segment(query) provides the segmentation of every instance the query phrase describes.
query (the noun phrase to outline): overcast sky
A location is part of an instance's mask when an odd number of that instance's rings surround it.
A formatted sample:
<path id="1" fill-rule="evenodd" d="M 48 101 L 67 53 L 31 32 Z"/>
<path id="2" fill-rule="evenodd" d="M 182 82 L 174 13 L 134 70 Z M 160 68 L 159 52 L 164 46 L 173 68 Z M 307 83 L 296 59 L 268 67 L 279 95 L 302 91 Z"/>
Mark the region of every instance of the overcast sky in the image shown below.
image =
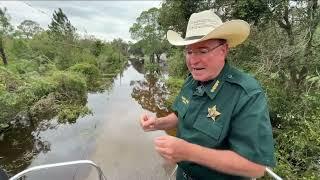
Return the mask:
<path id="1" fill-rule="evenodd" d="M 19 25 L 24 19 L 32 20 L 38 22 L 46 30 L 51 20 L 53 12 L 59 8 L 61 8 L 72 24 L 77 28 L 78 33 L 92 35 L 100 39 L 109 40 L 116 38 L 121 38 L 127 41 L 132 39 L 130 37 L 129 29 L 141 12 L 149 9 L 153 7 L 160 7 L 160 1 L 143 0 L 145 1 L 70 1 L 0 1 L 0 8 L 6 7 L 11 18 L 10 22 L 15 26 Z"/>

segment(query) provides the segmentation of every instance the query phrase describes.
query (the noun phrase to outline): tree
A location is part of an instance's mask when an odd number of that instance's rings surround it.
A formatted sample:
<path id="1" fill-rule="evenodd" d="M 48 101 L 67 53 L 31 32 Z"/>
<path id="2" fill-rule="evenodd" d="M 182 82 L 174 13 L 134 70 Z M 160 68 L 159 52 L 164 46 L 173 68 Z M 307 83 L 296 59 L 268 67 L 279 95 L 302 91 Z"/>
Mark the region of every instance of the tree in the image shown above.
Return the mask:
<path id="1" fill-rule="evenodd" d="M 76 28 L 73 26 L 67 17 L 63 12 L 61 8 L 59 8 L 58 11 L 54 11 L 53 17 L 51 22 L 50 25 L 48 25 L 49 30 L 48 31 L 50 37 L 54 40 L 65 40 L 74 41 Z"/>
<path id="2" fill-rule="evenodd" d="M 112 46 L 118 48 L 119 48 L 119 50 L 123 55 L 127 55 L 128 53 L 128 43 L 123 40 L 124 39 L 118 38 L 117 39 L 113 39 L 113 41 L 111 43 Z"/>
<path id="3" fill-rule="evenodd" d="M 160 26 L 166 31 L 170 29 L 181 33 L 184 38 L 186 30 L 187 26 L 187 23 L 191 14 L 199 11 L 209 9 L 213 7 L 214 1 L 202 0 L 195 1 L 193 0 L 167 0 L 162 3 L 162 7 L 160 8 L 159 21 Z"/>
<path id="4" fill-rule="evenodd" d="M 72 25 L 65 14 L 64 14 L 60 8 L 59 7 L 58 11 L 54 11 L 53 17 L 51 23 L 47 26 L 49 27 L 48 32 L 49 38 L 51 39 L 52 47 L 54 47 L 54 51 L 55 55 L 54 56 L 56 63 L 60 69 L 65 69 L 69 67 L 73 64 L 74 64 L 76 59 L 73 58 L 71 53 L 76 46 L 75 47 L 76 34 L 76 30 Z"/>
<path id="5" fill-rule="evenodd" d="M 129 53 L 135 56 L 141 57 L 145 56 L 144 55 L 142 48 L 141 41 L 139 41 L 135 43 L 131 43 L 130 41 L 129 46 L 129 48 L 128 53 Z"/>
<path id="6" fill-rule="evenodd" d="M 149 55 L 150 57 L 151 62 L 153 62 L 154 56 L 155 55 L 157 59 L 158 62 L 160 62 L 160 55 L 165 52 L 168 47 L 168 43 L 165 39 L 165 32 L 159 24 L 158 22 L 159 14 L 159 9 L 155 8 L 151 8 L 151 9 L 142 12 L 138 18 L 136 19 L 136 23 L 133 24 L 130 29 L 131 36 L 133 39 L 141 41 L 143 50 L 144 50 L 145 54 Z"/>
<path id="7" fill-rule="evenodd" d="M 244 0 L 217 0 L 209 6 L 214 9 L 226 19 L 243 19 L 260 29 L 264 29 L 267 24 L 274 23 L 285 32 L 287 38 L 283 40 L 287 41 L 286 47 L 289 52 L 284 56 L 282 56 L 282 60 L 280 64 L 280 71 L 283 82 L 287 87 L 290 87 L 289 91 L 293 88 L 298 90 L 304 88 L 303 85 L 308 75 L 308 71 L 315 65 L 315 57 L 312 55 L 313 49 L 316 45 L 313 41 L 314 35 L 320 22 L 320 15 L 319 0 L 274 0 L 266 1 Z"/>
<path id="8" fill-rule="evenodd" d="M 0 54 L 4 64 L 5 65 L 9 64 L 5 53 L 4 46 L 4 39 L 6 35 L 8 35 L 9 32 L 12 31 L 12 27 L 9 21 L 9 17 L 7 13 L 7 9 L 5 8 L 1 9 L 0 7 Z"/>
<path id="9" fill-rule="evenodd" d="M 29 39 L 30 38 L 31 38 L 36 34 L 42 31 L 43 31 L 43 30 L 37 22 L 30 20 L 25 20 L 18 26 L 17 27 L 25 37 Z"/>
<path id="10" fill-rule="evenodd" d="M 103 47 L 103 42 L 102 44 L 101 40 L 96 40 L 93 45 L 91 49 L 91 53 L 96 57 L 98 57 L 99 56 L 101 52 Z"/>

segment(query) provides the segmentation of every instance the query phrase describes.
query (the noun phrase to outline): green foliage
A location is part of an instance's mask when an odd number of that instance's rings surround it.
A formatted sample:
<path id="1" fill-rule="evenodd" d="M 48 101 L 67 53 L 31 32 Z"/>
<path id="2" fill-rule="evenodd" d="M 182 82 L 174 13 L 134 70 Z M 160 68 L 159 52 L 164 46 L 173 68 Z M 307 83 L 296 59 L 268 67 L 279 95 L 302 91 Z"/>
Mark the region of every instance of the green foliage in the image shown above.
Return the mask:
<path id="1" fill-rule="evenodd" d="M 110 45 L 114 48 L 115 48 L 120 51 L 121 54 L 125 56 L 128 56 L 128 44 L 120 38 L 116 38 L 118 39 L 113 39 L 110 43 Z"/>
<path id="2" fill-rule="evenodd" d="M 38 23 L 30 20 L 25 20 L 18 26 L 18 30 L 12 33 L 12 27 L 9 21 L 9 17 L 5 8 L 0 10 L 0 55 L 7 67 L 0 66 L 0 104 L 2 112 L 0 116 L 0 127 L 7 127 L 9 121 L 11 121 L 22 113 L 32 119 L 33 122 L 37 123 L 45 119 L 50 119 L 57 116 L 61 122 L 74 122 L 80 116 L 87 114 L 89 111 L 86 104 L 88 89 L 94 91 L 108 88 L 112 82 L 112 79 L 124 66 L 128 49 L 127 43 L 121 39 L 116 39 L 109 43 L 105 43 L 93 37 L 79 40 L 76 33 L 76 29 L 72 26 L 66 15 L 59 9 L 54 12 L 52 20 L 47 31 L 43 31 L 40 27 Z M 100 73 L 102 69 L 104 73 L 112 74 L 112 78 L 106 79 Z M 7 56 L 11 63 L 7 63 Z"/>
<path id="3" fill-rule="evenodd" d="M 40 79 L 32 80 L 34 81 L 28 85 L 32 87 L 25 88 L 24 97 L 28 97 L 33 100 L 29 109 L 30 115 L 33 119 L 39 121 L 45 119 L 50 119 L 54 117 L 54 116 L 58 116 L 59 120 L 64 121 L 65 119 L 74 121 L 80 116 L 78 115 L 83 115 L 89 111 L 85 106 L 87 95 L 86 85 L 85 81 L 85 77 L 78 73 L 74 72 L 62 72 L 56 71 L 51 76 L 44 79 Z"/>
<path id="4" fill-rule="evenodd" d="M 159 24 L 158 22 L 159 14 L 159 9 L 155 8 L 151 8 L 151 9 L 142 12 L 140 15 L 130 29 L 130 32 L 133 39 L 139 40 L 139 42 L 145 54 L 151 56 L 156 55 L 157 58 L 157 62 L 161 61 L 160 60 L 160 55 L 166 51 L 168 49 L 169 45 L 167 41 L 165 39 L 165 32 Z M 153 60 L 153 58 L 150 59 Z"/>
<path id="5" fill-rule="evenodd" d="M 54 117 L 58 111 L 59 105 L 54 93 L 51 93 L 47 95 L 49 96 L 44 96 L 34 103 L 30 108 L 29 113 L 30 111 L 30 116 L 35 120 L 39 121 L 45 119 L 50 119 Z"/>
<path id="6" fill-rule="evenodd" d="M 6 69 L 8 68 L 0 67 L 0 83 L 2 87 L 6 89 L 6 91 L 11 92 L 13 92 L 17 90 L 23 83 L 23 82 L 20 77 L 10 71 L 11 70 Z"/>
<path id="7" fill-rule="evenodd" d="M 0 105 L 1 109 L 0 120 L 0 124 L 9 124 L 10 120 L 22 109 L 23 104 L 21 104 L 18 93 L 2 91 L 0 97 Z M 1 127 L 0 129 L 1 131 Z"/>
<path id="8" fill-rule="evenodd" d="M 168 59 L 169 74 L 170 76 L 184 78 L 188 74 L 188 70 L 186 66 L 184 53 L 183 53 L 182 49 L 174 49 L 170 55 Z"/>
<path id="9" fill-rule="evenodd" d="M 118 71 L 122 68 L 124 63 L 126 59 L 121 53 L 120 50 L 116 49 L 117 48 L 110 45 L 111 44 L 106 44 L 106 45 L 103 50 L 103 51 L 99 56 L 97 60 L 97 64 L 102 73 L 107 74 L 112 74 L 116 71 Z"/>
<path id="10" fill-rule="evenodd" d="M 37 22 L 30 20 L 25 20 L 18 26 L 17 27 L 23 36 L 24 36 L 29 39 L 30 38 L 31 38 L 36 34 L 42 31 L 43 31 L 43 30 Z"/>
<path id="11" fill-rule="evenodd" d="M 192 13 L 197 12 L 201 10 L 208 9 L 210 9 L 209 6 L 213 2 L 201 0 L 196 1 L 192 0 L 176 0 L 174 1 L 164 1 L 160 10 L 159 19 L 158 18 L 159 23 L 164 30 L 166 31 L 170 29 L 179 32 L 183 35 L 183 38 L 185 35 L 186 27 L 188 20 Z"/>
<path id="12" fill-rule="evenodd" d="M 47 32 L 46 31 L 35 35 L 32 39 L 28 40 L 29 41 L 29 45 L 31 49 L 31 53 L 35 54 L 39 56 L 44 56 L 51 60 L 53 60 L 56 54 L 55 50 L 56 46 L 60 46 L 59 45 L 52 43 Z"/>
<path id="13" fill-rule="evenodd" d="M 15 56 L 15 57 L 19 59 L 22 58 L 30 58 L 30 50 L 31 50 L 30 48 L 26 42 L 27 41 L 25 41 L 21 39 L 16 39 L 18 40 L 13 40 L 13 42 L 12 46 L 10 50 Z"/>
<path id="14" fill-rule="evenodd" d="M 72 54 L 73 48 L 71 44 L 61 44 L 57 50 L 54 59 L 54 61 L 56 65 L 60 70 L 64 70 L 68 68 L 74 64 L 76 63 L 76 59 L 73 59 Z"/>
<path id="15" fill-rule="evenodd" d="M 29 72 L 35 71 L 39 71 L 39 67 L 37 63 L 34 61 L 29 61 L 24 59 L 20 59 L 17 63 L 12 64 L 10 68 L 19 73 L 20 74 L 25 74 Z"/>
<path id="16" fill-rule="evenodd" d="M 184 79 L 180 78 L 178 78 L 170 77 L 166 82 L 166 84 L 168 88 L 170 93 L 169 92 L 169 97 L 167 98 L 165 103 L 167 107 L 171 107 L 171 106 L 173 103 L 178 94 L 179 93 L 182 86 L 184 82 Z"/>
<path id="17" fill-rule="evenodd" d="M 103 46 L 102 42 L 99 40 L 97 40 L 94 44 L 91 50 L 91 53 L 96 57 L 98 57 L 100 54 L 102 50 Z"/>
<path id="18" fill-rule="evenodd" d="M 51 77 L 54 83 L 56 83 L 56 91 L 59 95 L 59 97 L 57 97 L 59 101 L 65 101 L 69 103 L 78 103 L 82 104 L 82 103 L 86 102 L 87 92 L 87 87 L 86 82 L 84 77 L 79 74 L 80 73 L 57 71 L 59 72 L 54 72 Z"/>
<path id="19" fill-rule="evenodd" d="M 72 48 L 71 58 L 73 59 L 75 64 L 78 63 L 85 63 L 90 64 L 97 65 L 96 59 L 98 58 L 96 57 L 88 50 L 80 48 L 74 48 L 73 50 Z"/>
<path id="20" fill-rule="evenodd" d="M 272 14 L 269 9 L 267 1 L 244 0 L 243 0 L 233 1 L 233 7 L 234 11 L 231 12 L 231 16 L 235 18 L 243 19 L 249 22 L 253 22 L 256 26 L 262 23 L 268 22 L 272 16 Z M 270 2 L 269 5 L 270 7 Z"/>
<path id="21" fill-rule="evenodd" d="M 82 64 L 77 64 L 69 68 L 70 71 L 81 73 L 86 78 L 86 82 L 89 87 L 93 86 L 93 87 L 97 86 L 97 83 L 99 79 L 101 76 L 99 69 L 94 65 L 93 64 L 81 63 Z"/>
<path id="22" fill-rule="evenodd" d="M 42 77 L 36 76 L 36 77 L 28 79 L 27 82 L 28 82 L 25 86 L 21 87 L 19 91 L 21 92 L 22 98 L 26 99 L 26 104 L 29 105 L 42 98 L 45 97 L 56 90 L 57 88 L 57 83 L 53 82 L 50 77 Z M 30 100 L 29 103 L 27 100 Z"/>
<path id="23" fill-rule="evenodd" d="M 50 38 L 51 38 L 55 41 L 60 40 L 64 40 L 62 41 L 68 40 L 69 42 L 74 40 L 75 34 L 76 29 L 72 26 L 71 22 L 69 21 L 67 17 L 63 12 L 61 8 L 58 8 L 58 11 L 54 11 L 52 22 L 48 25 L 49 31 L 48 31 Z"/>
<path id="24" fill-rule="evenodd" d="M 151 61 L 145 61 L 144 66 L 146 72 L 152 73 L 156 73 L 160 71 L 160 67 L 159 64 L 155 64 L 150 62 Z"/>
<path id="25" fill-rule="evenodd" d="M 73 53 L 77 47 L 75 43 L 76 37 L 76 33 L 75 35 L 76 30 L 72 25 L 65 14 L 62 11 L 59 7 L 58 11 L 54 11 L 53 17 L 51 22 L 48 26 L 49 30 L 47 31 L 50 39 L 50 43 L 54 52 L 53 57 L 56 65 L 59 69 L 63 70 L 68 68 L 77 62 L 77 60 L 73 58 Z"/>
<path id="26" fill-rule="evenodd" d="M 281 88 L 282 84 L 279 82 L 280 81 L 266 84 L 270 102 L 272 122 L 274 129 L 274 135 L 276 143 L 277 156 L 278 160 L 278 165 L 274 170 L 285 179 L 319 179 L 319 166 L 318 162 L 319 160 L 320 140 L 320 136 L 317 132 L 320 127 L 319 119 L 320 115 L 319 111 L 320 103 L 319 105 L 320 96 L 318 92 L 297 94 L 294 92 L 292 93 L 296 95 L 289 96 L 285 94 Z"/>
<path id="27" fill-rule="evenodd" d="M 143 57 L 144 55 L 142 47 L 142 41 L 138 41 L 138 42 L 129 45 L 130 47 L 128 51 L 128 53 L 129 53 L 135 56 L 139 57 Z"/>
<path id="28" fill-rule="evenodd" d="M 47 95 L 50 92 L 54 90 L 54 86 L 46 79 L 29 80 L 31 83 L 26 83 L 20 78 L 16 75 L 6 69 L 1 67 L 0 75 L 1 83 L 1 90 L 0 102 L 2 109 L 2 113 L 0 116 L 0 121 L 10 121 L 14 117 L 15 117 L 17 113 L 27 109 L 27 107 L 31 105 L 42 97 Z"/>
<path id="29" fill-rule="evenodd" d="M 7 9 L 5 8 L 0 8 L 0 54 L 4 65 L 7 65 L 8 63 L 8 61 L 5 52 L 4 42 L 3 42 L 5 38 L 9 33 L 13 29 L 9 21 L 9 17 L 7 13 Z"/>
<path id="30" fill-rule="evenodd" d="M 0 32 L 1 42 L 4 35 L 5 35 L 12 30 L 12 27 L 9 21 L 9 17 L 7 11 L 7 9 L 5 8 L 0 8 Z"/>
<path id="31" fill-rule="evenodd" d="M 68 122 L 71 123 L 75 123 L 78 118 L 88 114 L 92 112 L 88 109 L 89 108 L 85 106 L 73 105 L 62 105 L 64 106 L 60 106 L 60 112 L 58 114 L 58 119 L 60 123 L 64 123 Z"/>

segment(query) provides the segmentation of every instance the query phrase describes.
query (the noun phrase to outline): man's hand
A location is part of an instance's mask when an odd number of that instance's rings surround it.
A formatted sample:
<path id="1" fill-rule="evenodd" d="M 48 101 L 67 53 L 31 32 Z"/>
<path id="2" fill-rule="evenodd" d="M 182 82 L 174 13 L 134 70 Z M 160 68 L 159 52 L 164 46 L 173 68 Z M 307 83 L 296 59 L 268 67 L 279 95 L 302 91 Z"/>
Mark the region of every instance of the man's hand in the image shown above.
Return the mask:
<path id="1" fill-rule="evenodd" d="M 157 130 L 155 126 L 156 124 L 156 117 L 152 117 L 148 115 L 145 113 L 141 115 L 140 120 L 140 124 L 143 130 L 146 131 L 152 131 Z"/>
<path id="2" fill-rule="evenodd" d="M 188 155 L 188 151 L 189 147 L 191 144 L 181 139 L 177 138 L 173 136 L 163 136 L 159 137 L 154 140 L 155 144 L 155 148 L 156 150 L 167 162 L 172 163 L 176 163 L 182 161 L 187 160 Z"/>

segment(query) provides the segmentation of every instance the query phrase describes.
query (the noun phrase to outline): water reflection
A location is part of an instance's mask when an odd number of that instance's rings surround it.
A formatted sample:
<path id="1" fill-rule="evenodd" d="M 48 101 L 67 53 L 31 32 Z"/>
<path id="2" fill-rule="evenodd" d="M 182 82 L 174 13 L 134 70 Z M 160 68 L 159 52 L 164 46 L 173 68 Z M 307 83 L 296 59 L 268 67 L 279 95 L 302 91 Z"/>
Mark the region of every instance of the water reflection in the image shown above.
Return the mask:
<path id="1" fill-rule="evenodd" d="M 136 70 L 141 74 L 144 74 L 145 72 L 144 65 L 144 61 L 142 61 L 138 59 L 134 58 L 130 58 L 129 60 L 131 64 L 134 68 Z"/>
<path id="2" fill-rule="evenodd" d="M 145 80 L 133 81 L 131 83 L 133 86 L 132 94 L 131 95 L 143 108 L 155 113 L 157 117 L 163 116 L 163 115 L 168 113 L 168 109 L 165 106 L 165 99 L 167 96 L 167 89 L 164 82 L 160 80 L 158 75 L 154 74 L 146 74 L 145 76 Z"/>
<path id="3" fill-rule="evenodd" d="M 168 115 L 170 112 L 168 108 L 168 106 L 165 102 L 165 100 L 168 96 L 168 90 L 166 86 L 165 87 L 164 77 L 166 77 L 165 73 L 161 74 L 155 73 L 148 73 L 144 75 L 145 79 L 143 80 L 133 81 L 129 84 L 133 86 L 133 89 L 131 95 L 142 107 L 143 108 L 148 110 L 156 114 L 157 117 L 162 117 Z M 138 71 L 143 69 L 142 73 L 143 71 L 144 73 L 144 65 L 143 63 L 139 63 L 139 61 L 133 61 L 132 64 L 134 68 Z M 172 129 L 165 132 L 168 134 L 174 136 L 176 135 L 176 129 Z"/>
<path id="4" fill-rule="evenodd" d="M 4 132 L 0 132 L 0 168 L 5 170 L 10 177 L 27 168 L 35 162 L 35 165 L 50 163 L 68 160 L 68 158 L 73 159 L 79 159 L 83 152 L 79 151 L 71 154 L 65 152 L 72 152 L 75 147 L 87 145 L 94 139 L 88 131 L 95 128 L 97 122 L 91 119 L 92 114 L 89 114 L 85 117 L 81 117 L 82 115 L 77 108 L 86 108 L 87 98 L 87 93 L 85 96 L 85 102 L 76 106 L 64 107 L 64 110 L 68 110 L 65 114 L 67 115 L 73 113 L 72 118 L 57 118 L 57 112 L 53 111 L 51 106 L 37 110 L 39 111 L 34 110 L 34 114 L 30 115 L 27 113 L 19 113 L 11 123 L 13 125 Z M 106 85 L 104 87 L 105 91 L 110 90 L 116 75 L 108 78 Z M 73 142 L 66 145 L 61 145 L 61 142 L 68 142 L 69 140 Z M 127 63 L 119 73 L 121 73 L 128 68 Z M 62 160 L 56 157 L 63 157 Z M 80 118 L 83 122 L 78 122 Z M 53 148 L 55 152 L 51 152 Z M 42 178 L 34 178 L 38 180 Z M 88 135 L 84 134 L 85 131 Z"/>
<path id="5" fill-rule="evenodd" d="M 150 157 L 155 158 L 152 143 L 146 140 L 150 140 L 155 134 L 144 134 L 133 119 L 139 115 L 137 103 L 131 99 L 134 98 L 143 108 L 156 113 L 159 117 L 169 112 L 164 106 L 164 100 L 167 95 L 167 90 L 159 75 L 155 74 L 146 74 L 144 75 L 137 72 L 144 72 L 143 64 L 138 61 L 130 61 L 119 73 L 113 87 L 101 93 L 89 93 L 87 106 L 92 110 L 93 114 L 78 119 L 73 123 L 68 122 L 62 124 L 55 118 L 43 118 L 35 123 L 21 127 L 16 127 L 9 130 L 4 134 L 0 135 L 0 166 L 9 172 L 11 176 L 31 166 L 43 164 L 83 159 L 87 158 L 92 149 L 96 147 L 97 131 L 104 122 L 105 124 L 103 131 L 109 139 L 107 138 L 100 141 L 102 154 L 98 159 L 103 159 L 109 156 L 113 161 L 105 161 L 112 167 L 116 168 L 112 162 L 117 162 L 116 152 L 120 152 L 119 156 L 123 157 L 119 163 L 126 161 L 128 166 L 122 168 L 133 171 L 127 175 L 135 173 L 136 169 L 132 169 L 133 166 L 140 167 L 152 167 Z M 30 179 L 36 180 L 49 179 L 63 179 L 74 176 L 74 169 L 61 169 L 41 175 L 42 174 L 31 175 Z M 128 138 L 126 134 L 118 130 L 123 128 L 127 133 L 129 129 L 136 130 L 129 133 L 135 138 L 133 139 Z M 138 147 L 134 144 L 137 137 L 140 138 Z M 124 112 L 129 108 L 127 106 L 134 107 L 124 115 Z M 106 145 L 108 145 L 108 150 L 111 150 L 110 154 L 106 154 Z M 137 157 L 142 151 L 145 156 Z M 128 153 L 126 157 L 123 153 L 124 149 Z M 107 172 L 111 174 L 110 169 L 106 168 Z M 111 81 L 116 76 L 110 76 Z M 83 170 L 79 171 L 79 173 L 85 173 Z M 114 128 L 116 123 L 118 128 Z M 146 176 L 152 176 L 152 173 Z M 106 128 L 109 124 L 110 128 Z M 158 164 L 157 169 L 161 165 Z M 152 162 L 157 162 L 153 159 Z"/>
<path id="6" fill-rule="evenodd" d="M 34 156 L 41 152 L 45 153 L 50 151 L 50 142 L 43 140 L 39 137 L 37 135 L 36 131 L 31 127 L 24 127 L 22 128 L 13 128 L 2 134 L 1 133 L 0 148 L 0 155 L 1 159 L 0 160 L 1 168 L 5 169 L 9 175 L 13 175 L 29 166 Z"/>

